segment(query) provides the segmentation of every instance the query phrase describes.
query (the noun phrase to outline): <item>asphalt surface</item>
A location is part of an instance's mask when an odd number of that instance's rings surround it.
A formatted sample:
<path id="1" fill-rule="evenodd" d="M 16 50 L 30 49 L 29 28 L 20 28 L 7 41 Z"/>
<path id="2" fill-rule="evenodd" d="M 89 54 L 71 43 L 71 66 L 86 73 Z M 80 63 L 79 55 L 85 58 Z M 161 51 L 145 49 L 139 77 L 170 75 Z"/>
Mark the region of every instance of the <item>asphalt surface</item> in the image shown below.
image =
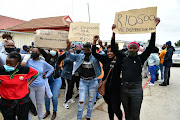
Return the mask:
<path id="1" fill-rule="evenodd" d="M 150 86 L 152 87 L 147 86 L 144 90 L 144 95 L 141 112 L 141 117 L 140 115 L 141 120 L 180 120 L 180 67 L 178 66 L 174 66 L 176 67 L 171 67 L 171 72 L 170 85 L 166 87 L 159 86 L 157 82 L 156 81 L 155 86 Z M 70 104 L 69 105 L 70 109 L 66 109 L 62 106 L 64 99 L 64 88 L 60 90 L 59 98 L 59 102 L 56 120 L 76 120 L 77 108 L 78 103 L 78 99 L 75 99 L 76 103 Z M 94 108 L 91 120 L 108 120 L 107 106 L 103 99 L 100 99 L 94 107 Z M 149 80 L 147 79 L 143 79 L 142 87 Z M 49 120 L 51 119 L 52 111 L 52 103 L 51 105 L 51 115 L 46 119 L 44 120 Z M 73 98 L 77 95 L 77 91 L 75 88 L 74 92 L 74 96 Z M 85 119 L 87 105 L 86 105 L 84 113 L 84 117 Z M 32 118 L 34 119 L 32 120 L 38 120 L 37 116 Z M 0 120 L 3 120 L 1 113 L 0 115 Z M 43 113 L 45 113 L 45 106 L 44 109 Z M 117 120 L 116 116 L 114 120 Z M 122 110 L 124 109 L 121 106 Z"/>
<path id="2" fill-rule="evenodd" d="M 141 110 L 141 114 L 140 116 L 141 120 L 180 120 L 180 67 L 178 66 L 174 66 L 176 67 L 171 67 L 171 72 L 170 85 L 166 87 L 159 86 L 159 82 L 155 82 L 155 86 L 146 86 L 146 88 L 144 90 L 144 96 Z M 93 111 L 92 120 L 108 120 L 107 105 L 104 103 L 103 103 Z M 142 86 L 149 80 L 147 79 L 143 79 L 143 83 Z M 117 118 L 114 119 L 117 120 Z M 123 120 L 125 120 L 124 117 Z"/>

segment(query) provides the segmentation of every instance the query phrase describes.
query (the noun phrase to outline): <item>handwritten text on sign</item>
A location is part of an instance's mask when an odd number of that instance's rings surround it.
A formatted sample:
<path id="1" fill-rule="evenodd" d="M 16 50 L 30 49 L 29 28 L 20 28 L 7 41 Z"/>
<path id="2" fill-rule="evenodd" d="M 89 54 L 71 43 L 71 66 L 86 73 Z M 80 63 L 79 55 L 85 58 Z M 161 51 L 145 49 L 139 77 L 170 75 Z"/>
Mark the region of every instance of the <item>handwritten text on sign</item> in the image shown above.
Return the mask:
<path id="1" fill-rule="evenodd" d="M 99 24 L 97 23 L 93 23 L 81 22 L 77 22 L 75 23 L 71 23 L 70 27 L 69 36 L 69 40 L 72 41 L 78 41 L 87 42 L 91 42 L 93 40 L 93 36 L 98 35 L 99 35 Z"/>
<path id="2" fill-rule="evenodd" d="M 150 8 L 146 8 L 140 9 L 132 10 L 121 12 L 116 13 L 115 20 L 116 29 L 114 29 L 115 34 L 116 33 L 123 34 L 131 34 L 142 33 L 146 33 L 155 32 L 156 30 L 156 24 L 155 19 L 157 15 L 157 7 L 148 7 Z"/>
<path id="3" fill-rule="evenodd" d="M 37 47 L 52 48 L 64 48 L 68 45 L 66 45 L 66 41 L 68 38 L 68 31 L 56 30 L 37 30 L 35 36 L 35 46 Z"/>

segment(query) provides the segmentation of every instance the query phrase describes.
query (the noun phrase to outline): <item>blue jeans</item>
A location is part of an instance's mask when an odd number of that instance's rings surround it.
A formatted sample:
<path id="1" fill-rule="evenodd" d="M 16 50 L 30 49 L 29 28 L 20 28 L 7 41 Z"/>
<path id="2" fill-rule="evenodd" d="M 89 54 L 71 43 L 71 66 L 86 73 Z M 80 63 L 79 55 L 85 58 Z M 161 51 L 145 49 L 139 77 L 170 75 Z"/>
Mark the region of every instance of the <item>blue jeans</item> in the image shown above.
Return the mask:
<path id="1" fill-rule="evenodd" d="M 156 79 L 156 70 L 157 66 L 155 64 L 154 66 L 150 66 L 149 69 L 149 70 L 151 77 L 151 81 L 150 82 L 154 84 L 154 83 Z"/>
<path id="2" fill-rule="evenodd" d="M 48 79 L 51 91 L 53 95 L 52 99 L 53 107 L 53 112 L 56 112 L 57 111 L 58 101 L 58 96 L 60 88 L 61 88 L 62 82 L 60 77 L 55 79 L 54 79 L 52 75 L 48 77 Z M 45 98 L 45 103 L 46 111 L 50 111 L 50 98 Z"/>
<path id="3" fill-rule="evenodd" d="M 163 64 L 160 63 L 160 67 L 161 75 L 161 80 L 164 80 L 164 68 Z"/>
<path id="4" fill-rule="evenodd" d="M 86 80 L 80 79 L 79 90 L 79 100 L 77 114 L 77 118 L 78 120 L 82 120 L 82 118 L 84 107 L 86 101 L 86 97 L 88 93 L 88 103 L 87 114 L 86 118 L 91 118 L 93 108 L 94 104 L 94 97 L 95 97 L 98 86 L 98 82 L 96 78 L 92 80 Z"/>
<path id="5" fill-rule="evenodd" d="M 98 90 L 97 88 L 96 94 L 94 98 L 94 102 L 96 102 L 96 98 L 100 98 L 100 93 L 99 95 Z M 98 85 L 101 79 L 96 79 L 98 80 Z"/>

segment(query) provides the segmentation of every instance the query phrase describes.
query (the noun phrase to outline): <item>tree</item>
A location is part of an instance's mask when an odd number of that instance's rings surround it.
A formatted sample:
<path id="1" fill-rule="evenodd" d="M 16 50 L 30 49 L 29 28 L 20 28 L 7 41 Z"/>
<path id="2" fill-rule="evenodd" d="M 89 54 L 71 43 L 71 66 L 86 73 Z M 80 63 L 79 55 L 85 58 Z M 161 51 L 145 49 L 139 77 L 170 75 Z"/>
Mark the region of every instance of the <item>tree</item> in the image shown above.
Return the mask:
<path id="1" fill-rule="evenodd" d="M 175 44 L 176 47 L 180 47 L 180 40 L 178 40 Z"/>

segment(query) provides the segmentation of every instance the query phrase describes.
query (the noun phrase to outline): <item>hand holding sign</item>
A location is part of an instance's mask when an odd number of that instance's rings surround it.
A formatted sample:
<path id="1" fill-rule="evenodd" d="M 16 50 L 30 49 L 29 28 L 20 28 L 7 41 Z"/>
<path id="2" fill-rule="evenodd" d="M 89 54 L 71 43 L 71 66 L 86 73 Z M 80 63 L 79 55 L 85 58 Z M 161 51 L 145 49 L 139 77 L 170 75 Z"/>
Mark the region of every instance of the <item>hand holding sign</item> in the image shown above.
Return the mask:
<path id="1" fill-rule="evenodd" d="M 156 17 L 155 19 L 156 23 L 156 27 L 160 22 L 160 18 Z"/>
<path id="2" fill-rule="evenodd" d="M 93 39 L 95 41 L 99 40 L 99 35 L 95 35 Z"/>
<path id="3" fill-rule="evenodd" d="M 115 21 L 115 25 L 118 26 L 113 30 L 115 33 L 124 34 L 131 34 L 142 33 L 146 33 L 155 32 L 156 30 L 156 24 L 155 20 L 157 12 L 157 7 L 149 7 L 151 8 L 146 8 L 134 10 L 132 10 L 121 12 L 116 13 Z"/>

